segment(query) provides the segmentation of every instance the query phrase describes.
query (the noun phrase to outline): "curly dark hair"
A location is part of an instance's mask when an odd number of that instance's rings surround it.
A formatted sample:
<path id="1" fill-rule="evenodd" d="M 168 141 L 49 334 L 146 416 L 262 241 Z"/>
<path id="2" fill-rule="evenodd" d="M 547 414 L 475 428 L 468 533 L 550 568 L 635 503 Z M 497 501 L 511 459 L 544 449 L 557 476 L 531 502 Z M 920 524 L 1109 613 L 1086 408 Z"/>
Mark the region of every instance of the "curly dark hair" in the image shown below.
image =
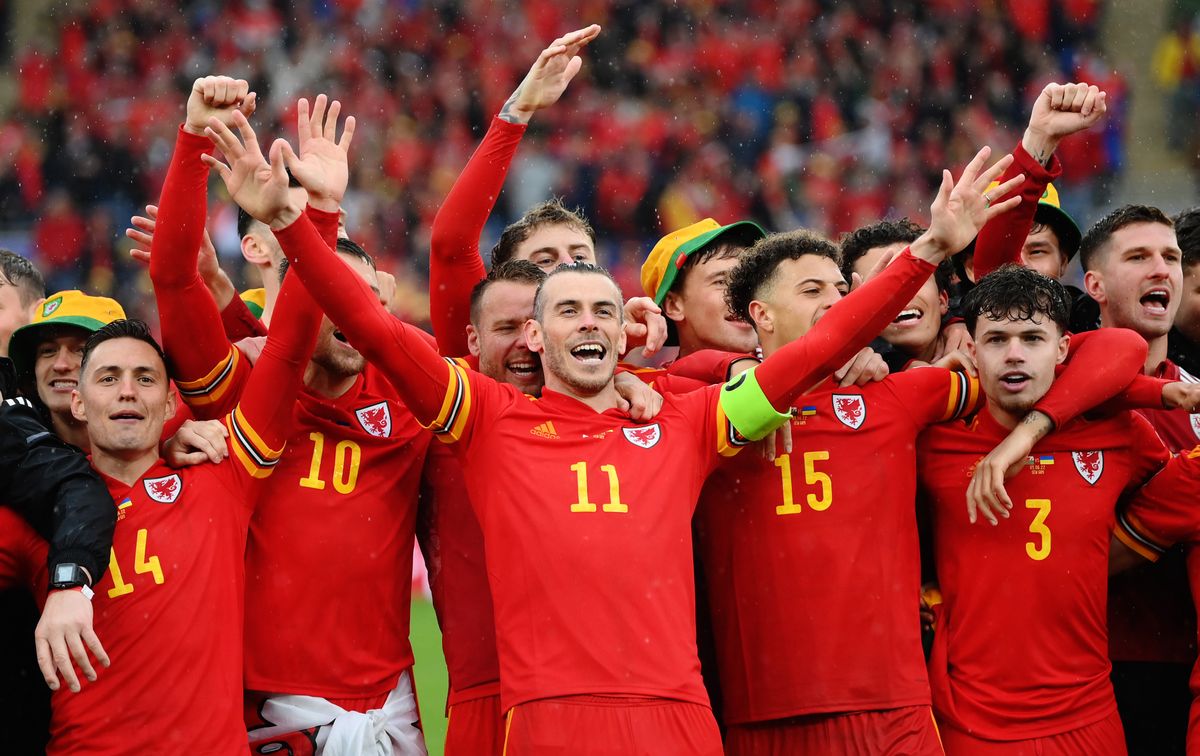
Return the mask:
<path id="1" fill-rule="evenodd" d="M 594 246 L 596 239 L 595 231 L 580 210 L 568 209 L 558 197 L 533 206 L 519 219 L 505 228 L 491 252 L 491 265 L 494 266 L 512 259 L 519 245 L 540 228 L 551 225 L 564 225 L 578 230 L 586 234 Z"/>
<path id="2" fill-rule="evenodd" d="M 8 284 L 17 287 L 22 307 L 28 308 L 32 306 L 35 301 L 45 296 L 45 282 L 40 272 L 27 258 L 7 250 L 0 249 L 0 284 Z"/>
<path id="3" fill-rule="evenodd" d="M 1092 269 L 1097 259 L 1097 255 L 1113 235 L 1122 228 L 1137 223 L 1159 223 L 1174 229 L 1173 221 L 1157 207 L 1131 204 L 1119 207 L 1109 213 L 1090 227 L 1081 239 L 1079 251 L 1080 263 L 1085 271 Z"/>
<path id="4" fill-rule="evenodd" d="M 470 322 L 477 325 L 481 314 L 480 306 L 484 293 L 492 284 L 503 281 L 540 285 L 548 274 L 530 261 L 513 259 L 493 266 L 485 278 L 481 280 L 473 287 L 470 297 Z"/>
<path id="5" fill-rule="evenodd" d="M 729 309 L 736 317 L 748 323 L 753 323 L 749 313 L 749 306 L 771 282 L 780 263 L 786 260 L 794 260 L 806 255 L 814 255 L 827 258 L 838 264 L 840 258 L 838 248 L 830 241 L 812 232 L 801 229 L 788 232 L 771 234 L 757 242 L 730 273 L 726 288 L 726 302 Z"/>
<path id="6" fill-rule="evenodd" d="M 1067 332 L 1070 313 L 1070 297 L 1062 284 L 1029 268 L 1014 264 L 1007 264 L 983 277 L 963 299 L 963 316 L 969 331 L 973 336 L 980 316 L 995 320 L 1005 319 L 1030 320 L 1039 315 L 1049 318 L 1058 326 L 1060 333 Z"/>
<path id="7" fill-rule="evenodd" d="M 858 228 L 843 235 L 839 241 L 842 272 L 847 281 L 851 280 L 855 264 L 871 250 L 899 243 L 910 244 L 922 235 L 925 229 L 906 217 L 899 220 L 884 220 Z M 935 268 L 934 279 L 939 292 L 951 293 L 954 276 L 953 263 L 949 260 L 944 260 Z"/>

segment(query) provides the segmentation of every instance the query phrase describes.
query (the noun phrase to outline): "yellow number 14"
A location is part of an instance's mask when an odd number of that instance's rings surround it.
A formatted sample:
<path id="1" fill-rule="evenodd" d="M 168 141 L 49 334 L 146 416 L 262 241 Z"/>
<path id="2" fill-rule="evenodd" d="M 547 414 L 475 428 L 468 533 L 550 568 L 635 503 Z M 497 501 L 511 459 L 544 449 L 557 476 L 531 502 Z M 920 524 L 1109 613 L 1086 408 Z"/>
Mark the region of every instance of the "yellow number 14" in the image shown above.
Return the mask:
<path id="1" fill-rule="evenodd" d="M 146 557 L 148 532 L 145 528 L 137 530 L 134 560 L 134 574 L 152 573 L 155 584 L 163 584 L 164 578 L 159 560 L 157 556 Z M 108 592 L 109 599 L 129 594 L 134 591 L 134 586 L 124 581 L 114 549 L 110 548 L 110 559 L 109 570 L 112 576 L 114 586 Z"/>

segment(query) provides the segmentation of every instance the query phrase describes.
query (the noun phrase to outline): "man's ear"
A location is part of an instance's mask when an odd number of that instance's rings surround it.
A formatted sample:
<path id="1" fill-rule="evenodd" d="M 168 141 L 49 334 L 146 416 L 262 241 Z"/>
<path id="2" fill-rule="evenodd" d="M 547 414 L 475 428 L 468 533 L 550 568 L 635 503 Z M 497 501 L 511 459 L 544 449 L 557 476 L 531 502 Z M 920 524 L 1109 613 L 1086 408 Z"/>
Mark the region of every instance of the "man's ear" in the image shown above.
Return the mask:
<path id="1" fill-rule="evenodd" d="M 1102 274 L 1096 271 L 1089 270 L 1085 273 L 1084 280 L 1084 288 L 1087 294 L 1099 304 L 1105 304 L 1107 300 L 1103 278 Z"/>
<path id="2" fill-rule="evenodd" d="M 939 290 L 938 300 L 939 298 L 939 311 L 942 316 L 946 316 L 948 309 L 949 293 L 943 290 Z"/>
<path id="3" fill-rule="evenodd" d="M 71 415 L 78 421 L 86 423 L 87 419 L 80 392 L 77 389 L 72 391 L 71 404 Z"/>
<path id="4" fill-rule="evenodd" d="M 468 339 L 468 349 L 471 355 L 478 357 L 480 353 L 479 338 L 478 332 L 472 324 L 468 324 L 466 327 L 466 331 Z"/>
<path id="5" fill-rule="evenodd" d="M 531 318 L 525 322 L 524 329 L 524 333 L 528 349 L 532 352 L 539 353 L 544 353 L 544 334 L 538 321 Z"/>
<path id="6" fill-rule="evenodd" d="M 249 233 L 241 239 L 241 249 L 243 257 L 247 262 L 257 266 L 265 266 L 271 264 L 271 255 L 259 241 L 255 233 Z"/>
<path id="7" fill-rule="evenodd" d="M 1069 333 L 1064 331 L 1059 340 L 1058 347 L 1058 352 L 1057 363 L 1062 364 L 1067 357 L 1069 351 L 1070 335 Z"/>
<path id="8" fill-rule="evenodd" d="M 171 420 L 176 414 L 178 406 L 178 400 L 176 390 L 172 387 L 168 392 L 167 399 L 167 403 L 165 411 L 164 420 Z"/>
<path id="9" fill-rule="evenodd" d="M 662 310 L 665 317 L 677 323 L 683 320 L 685 316 L 685 308 L 682 299 L 676 291 L 669 291 L 665 297 L 662 306 Z"/>
<path id="10" fill-rule="evenodd" d="M 774 329 L 773 317 L 768 306 L 763 302 L 759 300 L 753 300 L 749 303 L 748 310 L 754 328 L 764 333 L 773 333 Z"/>

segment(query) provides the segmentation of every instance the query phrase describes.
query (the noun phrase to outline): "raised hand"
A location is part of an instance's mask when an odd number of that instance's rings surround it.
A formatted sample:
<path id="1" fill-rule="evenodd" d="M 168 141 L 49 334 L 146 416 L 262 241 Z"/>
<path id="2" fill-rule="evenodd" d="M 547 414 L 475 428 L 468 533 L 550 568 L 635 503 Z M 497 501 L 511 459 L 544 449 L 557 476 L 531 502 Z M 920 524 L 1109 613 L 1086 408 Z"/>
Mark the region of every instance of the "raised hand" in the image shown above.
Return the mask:
<path id="1" fill-rule="evenodd" d="M 234 111 L 233 120 L 241 135 L 241 140 L 223 123 L 215 117 L 211 119 L 205 133 L 222 152 L 229 164 L 224 163 L 210 155 L 204 154 L 201 159 L 221 177 L 231 198 L 252 217 L 275 228 L 285 228 L 301 214 L 302 208 L 291 205 L 283 153 L 284 140 L 275 140 L 270 149 L 271 163 L 264 159 L 255 134 L 244 115 L 239 111 Z"/>
<path id="2" fill-rule="evenodd" d="M 1051 83 L 1046 86 L 1036 99 L 1027 128 L 1021 143 L 1033 157 L 1043 164 L 1047 163 L 1062 138 L 1095 125 L 1106 112 L 1106 93 L 1095 86 L 1084 83 L 1073 83 L 1063 84 Z"/>
<path id="3" fill-rule="evenodd" d="M 327 95 L 321 94 L 315 98 L 311 115 L 307 99 L 301 98 L 298 103 L 298 133 L 299 155 L 295 153 L 287 142 L 282 142 L 283 157 L 289 170 L 307 191 L 310 204 L 319 209 L 337 213 L 348 184 L 348 150 L 354 135 L 356 123 L 354 116 L 346 117 L 341 139 L 335 142 L 337 122 L 341 107 L 338 100 L 330 102 L 326 113 Z"/>
<path id="4" fill-rule="evenodd" d="M 195 80 L 187 104 L 186 117 L 184 130 L 196 135 L 202 135 L 211 118 L 216 118 L 229 127 L 232 123 L 232 115 L 236 111 L 248 117 L 254 113 L 256 106 L 256 93 L 249 91 L 249 85 L 246 80 L 220 76 L 206 76 Z"/>
<path id="5" fill-rule="evenodd" d="M 207 229 L 205 229 L 197 257 L 197 273 L 215 299 L 219 309 L 223 310 L 237 293 L 236 288 L 220 266 L 215 249 Z M 131 258 L 145 265 L 150 265 L 152 242 L 156 228 L 158 209 L 156 205 L 149 204 L 145 206 L 146 215 L 131 217 L 131 227 L 126 229 L 125 235 L 133 242 L 130 253 Z"/>
<path id="6" fill-rule="evenodd" d="M 503 106 L 499 117 L 513 123 L 527 124 L 536 111 L 548 107 L 556 102 L 582 66 L 582 59 L 577 53 L 600 33 L 601 26 L 594 24 L 585 28 L 571 32 L 555 40 L 543 50 L 524 79 Z"/>
<path id="7" fill-rule="evenodd" d="M 912 254 L 935 264 L 965 248 L 975 237 L 987 221 L 1019 204 L 1022 198 L 1017 194 L 1002 202 L 992 204 L 991 198 L 1003 196 L 1012 191 L 1024 181 L 1024 174 L 1019 174 L 988 192 L 987 187 L 1011 164 L 1013 157 L 1008 154 L 984 171 L 984 166 L 992 150 L 984 146 L 968 164 L 956 183 L 948 170 L 943 170 L 943 179 L 937 195 L 931 206 L 931 221 L 927 231 L 911 245 Z"/>

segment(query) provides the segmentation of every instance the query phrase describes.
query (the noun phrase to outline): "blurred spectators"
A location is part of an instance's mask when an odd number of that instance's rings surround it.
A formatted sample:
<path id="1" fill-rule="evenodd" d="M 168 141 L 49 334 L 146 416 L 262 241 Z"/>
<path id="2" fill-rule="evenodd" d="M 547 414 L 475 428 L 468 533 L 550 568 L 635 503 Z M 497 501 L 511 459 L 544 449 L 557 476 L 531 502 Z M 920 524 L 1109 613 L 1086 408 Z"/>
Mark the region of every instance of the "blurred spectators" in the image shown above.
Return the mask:
<path id="1" fill-rule="evenodd" d="M 117 291 L 135 312 L 146 288 L 140 269 L 128 263 L 121 235 L 131 212 L 157 196 L 191 80 L 215 72 L 246 78 L 259 95 L 259 135 L 294 137 L 295 98 L 327 91 L 360 121 L 353 151 L 352 192 L 346 197 L 350 233 L 398 276 L 403 290 L 423 290 L 429 227 L 438 205 L 489 121 L 544 45 L 562 32 L 594 21 L 605 27 L 563 103 L 534 119 L 488 235 L 540 199 L 556 193 L 586 211 L 600 234 L 600 256 L 620 271 L 632 270 L 660 232 L 703 218 L 752 217 L 777 230 L 803 225 L 831 235 L 889 214 L 922 217 L 942 167 L 962 164 L 981 143 L 1007 152 L 1018 139 L 1032 99 L 1047 81 L 1087 80 L 1109 88 L 1111 134 L 1090 135 L 1088 144 L 1064 145 L 1065 182 L 1085 196 L 1083 223 L 1098 187 L 1120 168 L 1120 85 L 1094 52 L 1097 0 L 861 0 L 852 4 L 830 0 L 529 0 L 525 2 L 381 0 L 334 2 L 98 0 L 72 3 L 52 17 L 53 31 L 42 45 L 13 51 L 19 107 L 0 122 L 0 229 L 24 229 L 53 287 L 83 284 Z M 234 215 L 215 194 L 209 226 L 223 260 L 236 281 L 241 274 Z"/>

